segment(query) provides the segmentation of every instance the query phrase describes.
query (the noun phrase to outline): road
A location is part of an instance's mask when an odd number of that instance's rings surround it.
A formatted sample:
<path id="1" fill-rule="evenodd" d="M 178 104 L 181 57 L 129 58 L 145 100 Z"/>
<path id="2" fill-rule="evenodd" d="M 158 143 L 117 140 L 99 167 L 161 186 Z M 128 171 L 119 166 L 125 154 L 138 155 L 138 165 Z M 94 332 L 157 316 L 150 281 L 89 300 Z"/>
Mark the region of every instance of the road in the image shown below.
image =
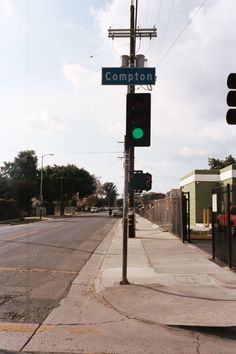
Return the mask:
<path id="1" fill-rule="evenodd" d="M 100 214 L 90 215 L 86 217 L 77 217 L 53 219 L 29 224 L 10 226 L 0 226 L 0 233 L 0 322 L 41 323 L 51 311 L 55 307 L 59 304 L 60 300 L 66 296 L 72 282 L 86 262 L 114 224 L 116 220 Z"/>

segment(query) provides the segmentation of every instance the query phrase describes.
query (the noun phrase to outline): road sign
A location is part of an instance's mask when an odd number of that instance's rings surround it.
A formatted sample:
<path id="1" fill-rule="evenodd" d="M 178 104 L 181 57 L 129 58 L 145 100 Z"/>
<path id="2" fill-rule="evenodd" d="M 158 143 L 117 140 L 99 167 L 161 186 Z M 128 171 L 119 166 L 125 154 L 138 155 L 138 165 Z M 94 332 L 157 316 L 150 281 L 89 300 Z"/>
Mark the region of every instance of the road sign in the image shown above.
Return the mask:
<path id="1" fill-rule="evenodd" d="M 102 85 L 155 85 L 155 68 L 142 68 L 136 67 L 126 68 L 119 67 L 115 68 L 102 68 Z"/>

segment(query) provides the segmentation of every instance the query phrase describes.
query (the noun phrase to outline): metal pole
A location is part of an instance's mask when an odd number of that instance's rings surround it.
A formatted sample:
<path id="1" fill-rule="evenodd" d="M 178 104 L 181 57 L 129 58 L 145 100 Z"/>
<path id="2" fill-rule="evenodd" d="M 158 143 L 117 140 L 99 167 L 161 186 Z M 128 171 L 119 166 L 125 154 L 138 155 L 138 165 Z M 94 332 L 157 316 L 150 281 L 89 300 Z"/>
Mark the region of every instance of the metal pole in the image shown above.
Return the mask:
<path id="1" fill-rule="evenodd" d="M 190 192 L 187 192 L 187 197 L 188 195 L 187 202 L 187 224 L 188 238 L 188 242 L 191 242 L 190 224 Z"/>
<path id="2" fill-rule="evenodd" d="M 135 237 L 134 212 L 134 194 L 132 191 L 129 193 L 128 183 L 132 180 L 134 171 L 134 148 L 128 148 L 125 141 L 125 167 L 124 190 L 124 200 L 123 207 L 124 205 L 123 218 L 123 266 L 122 273 L 123 279 L 120 284 L 128 284 L 127 275 L 127 249 L 128 219 L 128 207 L 130 207 L 131 216 L 130 221 L 132 227 L 130 230 L 130 237 Z M 116 38 L 130 38 L 130 65 L 131 67 L 135 65 L 135 45 L 136 35 L 138 34 L 139 38 L 150 38 L 156 37 L 156 28 L 150 29 L 144 29 L 136 28 L 137 20 L 137 7 L 138 1 L 136 0 L 136 20 L 134 15 L 135 11 L 134 4 L 135 0 L 131 0 L 130 15 L 130 30 L 124 29 L 108 29 L 108 37 L 113 39 Z M 128 93 L 135 93 L 135 86 L 131 84 L 128 88 Z"/>
<path id="3" fill-rule="evenodd" d="M 135 65 L 135 41 L 136 37 L 135 28 L 135 15 L 134 17 L 135 10 L 134 5 L 134 1 L 131 2 L 130 13 L 130 67 L 134 67 Z M 129 194 L 129 229 L 128 227 L 129 233 L 129 237 L 134 239 L 135 235 L 135 211 L 134 198 L 134 194 L 133 190 L 130 189 Z M 133 179 L 134 171 L 134 155 L 135 151 L 134 147 L 130 147 L 129 150 L 129 181 L 130 183 Z M 128 92 L 131 93 L 135 93 L 135 86 L 133 85 L 129 85 L 128 88 Z"/>
<path id="4" fill-rule="evenodd" d="M 63 177 L 60 177 L 60 197 L 61 201 L 60 206 L 60 216 L 63 216 L 64 214 L 64 202 L 63 187 L 63 181 L 62 183 Z"/>
<path id="5" fill-rule="evenodd" d="M 227 184 L 227 227 L 228 251 L 228 267 L 231 268 L 232 266 L 231 261 L 232 263 L 232 250 L 231 233 L 231 221 L 230 214 L 231 216 L 230 205 L 230 184 Z"/>
<path id="6" fill-rule="evenodd" d="M 125 149 L 124 176 L 124 191 L 123 214 L 123 249 L 122 272 L 122 280 L 120 283 L 121 285 L 125 285 L 129 284 L 127 277 L 127 265 L 128 243 L 128 206 L 131 207 L 131 193 L 128 187 L 132 177 L 131 166 L 131 154 L 132 156 L 131 148 L 127 147 L 126 138 L 125 136 Z M 134 2 L 135 1 L 131 0 L 130 15 L 130 66 L 134 66 L 135 47 L 134 26 Z M 128 93 L 134 92 L 134 86 L 129 84 L 128 89 Z"/>
<path id="7" fill-rule="evenodd" d="M 214 261 L 215 257 L 215 209 L 213 207 L 213 201 L 212 203 L 212 258 Z M 212 200 L 213 200 L 213 194 L 216 194 L 217 196 L 217 189 L 216 192 L 213 188 L 211 196 Z M 217 228 L 217 232 L 219 233 L 219 231 Z"/>
<path id="8" fill-rule="evenodd" d="M 121 285 L 125 285 L 129 284 L 127 277 L 127 264 L 128 244 L 127 231 L 128 222 L 127 218 L 128 214 L 128 167 L 129 158 L 128 160 L 128 150 L 126 146 L 126 136 L 124 140 L 125 140 L 124 163 L 124 188 L 123 209 L 123 249 L 122 270 L 122 280 L 120 283 Z"/>
<path id="9" fill-rule="evenodd" d="M 43 195 L 42 193 L 43 189 L 43 159 L 44 155 L 42 155 L 41 158 L 41 171 L 40 186 L 40 221 L 42 217 L 42 211 Z"/>
<path id="10" fill-rule="evenodd" d="M 44 157 L 49 156 L 55 156 L 54 154 L 50 153 L 49 154 L 45 154 L 41 156 L 41 168 L 40 185 L 40 221 L 42 218 L 42 213 L 43 197 L 43 161 Z"/>

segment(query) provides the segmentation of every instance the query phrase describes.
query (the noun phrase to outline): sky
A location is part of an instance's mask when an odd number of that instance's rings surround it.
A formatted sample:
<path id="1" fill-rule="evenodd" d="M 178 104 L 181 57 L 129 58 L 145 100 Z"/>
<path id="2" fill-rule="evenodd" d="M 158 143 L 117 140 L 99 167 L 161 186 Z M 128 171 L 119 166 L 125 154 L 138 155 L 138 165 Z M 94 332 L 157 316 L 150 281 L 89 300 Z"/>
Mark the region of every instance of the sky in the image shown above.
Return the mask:
<path id="1" fill-rule="evenodd" d="M 121 55 L 129 55 L 129 39 L 108 39 L 108 28 L 130 28 L 130 0 L 0 0 L 0 117 L 1 121 L 0 138 L 0 167 L 7 161 L 13 161 L 19 152 L 25 150 L 35 150 L 40 166 L 42 154 L 55 154 L 43 158 L 43 166 L 74 164 L 99 178 L 101 183 L 113 182 L 122 196 L 124 182 L 123 159 L 127 86 L 106 86 L 101 84 L 101 67 L 121 67 Z M 135 169 L 151 173 L 153 181 L 152 191 L 164 193 L 180 186 L 180 178 L 195 169 L 208 169 L 208 157 L 223 159 L 231 153 L 236 158 L 236 126 L 227 125 L 225 117 L 228 108 L 226 102 L 228 74 L 236 71 L 236 38 L 235 34 L 236 14 L 235 0 L 138 0 L 137 25 L 141 28 L 157 27 L 157 38 L 137 40 L 136 54 L 145 54 L 148 66 L 156 68 L 156 84 L 152 86 L 151 129 L 151 147 L 135 147 Z M 136 86 L 136 93 L 148 92 L 146 87 Z"/>

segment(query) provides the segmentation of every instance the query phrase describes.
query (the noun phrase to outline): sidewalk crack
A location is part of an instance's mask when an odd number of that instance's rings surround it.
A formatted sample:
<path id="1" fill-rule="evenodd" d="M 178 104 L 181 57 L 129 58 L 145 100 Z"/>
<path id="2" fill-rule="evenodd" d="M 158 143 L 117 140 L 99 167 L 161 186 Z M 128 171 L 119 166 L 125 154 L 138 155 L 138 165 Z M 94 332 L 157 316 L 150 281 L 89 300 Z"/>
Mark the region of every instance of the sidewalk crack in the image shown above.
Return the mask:
<path id="1" fill-rule="evenodd" d="M 197 353 L 200 354 L 200 336 L 198 335 L 196 336 L 197 344 L 196 342 L 197 347 L 196 350 L 197 348 Z"/>
<path id="2" fill-rule="evenodd" d="M 24 349 L 32 339 L 35 335 L 41 326 L 41 324 L 37 324 L 39 325 L 37 326 L 32 334 L 24 344 L 20 350 L 18 351 L 22 352 Z"/>

